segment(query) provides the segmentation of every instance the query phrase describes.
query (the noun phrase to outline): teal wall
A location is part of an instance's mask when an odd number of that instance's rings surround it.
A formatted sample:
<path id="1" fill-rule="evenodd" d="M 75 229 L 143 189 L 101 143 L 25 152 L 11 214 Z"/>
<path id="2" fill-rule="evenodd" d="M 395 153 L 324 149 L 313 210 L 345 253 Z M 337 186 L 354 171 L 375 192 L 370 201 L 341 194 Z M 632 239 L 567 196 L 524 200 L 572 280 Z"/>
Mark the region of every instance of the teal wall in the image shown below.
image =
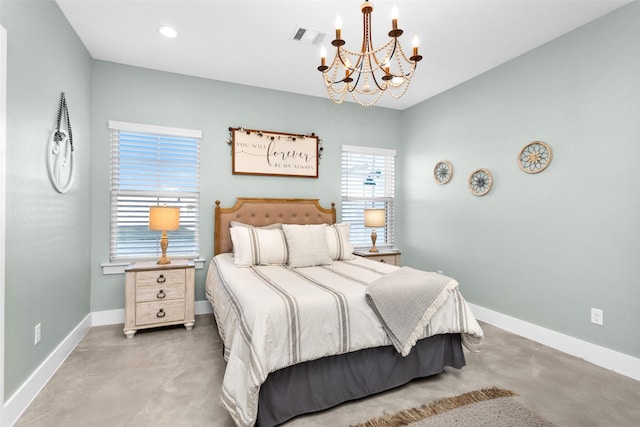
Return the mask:
<path id="1" fill-rule="evenodd" d="M 6 277 L 5 316 L 5 395 L 8 399 L 56 347 L 90 312 L 90 255 L 87 249 L 90 245 L 91 173 L 91 58 L 54 1 L 1 1 L 0 23 L 7 31 L 8 53 L 7 76 Z M 45 157 L 48 141 L 56 123 L 60 94 L 64 90 L 69 106 L 77 163 L 76 178 L 73 186 L 67 194 L 59 194 L 49 181 Z M 42 326 L 42 341 L 34 347 L 34 327 L 39 322 Z"/>
<path id="2" fill-rule="evenodd" d="M 640 205 L 636 153 L 640 140 L 640 2 L 636 1 L 598 20 L 404 112 L 401 119 L 404 137 L 400 170 L 403 176 L 401 217 L 404 261 L 419 267 L 442 271 L 458 279 L 466 298 L 477 305 L 637 357 L 640 357 L 640 336 L 637 319 L 640 297 L 639 261 L 640 247 Z M 553 149 L 553 160 L 547 170 L 534 176 L 520 172 L 516 162 L 517 153 L 528 141 L 544 140 Z M 475 168 L 488 167 L 495 180 L 492 191 L 484 197 L 475 197 L 467 190 L 467 178 Z M 437 185 L 432 178 L 433 166 L 442 158 L 453 162 L 454 178 L 447 185 Z M 604 309 L 604 327 L 590 324 L 590 307 Z"/>
<path id="3" fill-rule="evenodd" d="M 109 120 L 133 122 L 202 130 L 203 138 L 201 147 L 200 254 L 207 264 L 213 255 L 213 217 L 215 200 L 220 200 L 223 206 L 231 206 L 237 197 L 286 197 L 319 198 L 322 205 L 328 207 L 332 201 L 340 208 L 341 146 L 345 144 L 399 148 L 399 111 L 381 108 L 364 109 L 354 104 L 334 105 L 330 100 L 156 71 L 101 61 L 93 61 L 92 139 L 93 143 L 92 216 L 91 311 L 118 309 L 124 308 L 124 277 L 120 275 L 103 276 L 100 265 L 109 261 L 109 144 L 107 124 Z M 232 175 L 228 127 L 238 127 L 301 134 L 314 133 L 322 138 L 324 150 L 320 162 L 318 179 L 283 177 Z M 196 273 L 196 300 L 204 300 L 204 285 L 205 269 Z"/>

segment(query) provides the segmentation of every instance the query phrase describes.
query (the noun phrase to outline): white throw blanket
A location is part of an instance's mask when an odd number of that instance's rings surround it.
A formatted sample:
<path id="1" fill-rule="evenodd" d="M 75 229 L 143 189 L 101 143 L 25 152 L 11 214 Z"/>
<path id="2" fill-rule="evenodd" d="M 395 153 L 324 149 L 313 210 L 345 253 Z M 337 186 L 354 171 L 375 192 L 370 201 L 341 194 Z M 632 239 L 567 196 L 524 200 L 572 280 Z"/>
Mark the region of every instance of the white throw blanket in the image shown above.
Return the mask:
<path id="1" fill-rule="evenodd" d="M 403 267 L 370 283 L 367 288 L 366 296 L 367 302 L 372 308 L 378 317 L 387 335 L 398 352 L 403 356 L 407 356 L 419 338 L 424 335 L 424 329 L 434 314 L 445 302 L 449 296 L 449 291 L 456 288 L 459 284 L 454 279 L 440 274 L 418 270 L 408 267 Z"/>

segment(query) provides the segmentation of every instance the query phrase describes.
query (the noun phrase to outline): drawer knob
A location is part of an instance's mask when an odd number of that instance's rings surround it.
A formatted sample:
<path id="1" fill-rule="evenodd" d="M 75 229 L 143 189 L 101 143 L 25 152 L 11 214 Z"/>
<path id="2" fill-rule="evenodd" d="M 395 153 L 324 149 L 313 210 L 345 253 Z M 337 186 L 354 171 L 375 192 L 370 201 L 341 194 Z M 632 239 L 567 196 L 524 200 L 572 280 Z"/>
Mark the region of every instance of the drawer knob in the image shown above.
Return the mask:
<path id="1" fill-rule="evenodd" d="M 157 283 L 161 284 L 166 282 L 166 279 L 163 274 L 159 274 L 161 275 L 156 279 Z"/>
<path id="2" fill-rule="evenodd" d="M 156 315 L 158 318 L 162 318 L 165 317 L 166 313 L 165 314 L 164 309 L 161 308 Z"/>
<path id="3" fill-rule="evenodd" d="M 166 293 L 161 289 L 157 294 L 157 296 L 156 294 L 157 299 L 164 299 L 166 297 Z"/>

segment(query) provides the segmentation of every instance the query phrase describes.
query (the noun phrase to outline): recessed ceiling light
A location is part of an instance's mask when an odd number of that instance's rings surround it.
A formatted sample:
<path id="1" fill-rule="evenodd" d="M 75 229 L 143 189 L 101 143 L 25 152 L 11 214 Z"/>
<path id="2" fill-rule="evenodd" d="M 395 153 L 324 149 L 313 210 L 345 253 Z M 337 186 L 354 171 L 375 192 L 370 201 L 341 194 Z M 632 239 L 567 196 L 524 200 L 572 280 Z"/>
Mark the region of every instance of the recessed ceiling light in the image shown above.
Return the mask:
<path id="1" fill-rule="evenodd" d="M 173 38 L 177 37 L 177 33 L 175 29 L 169 26 L 159 26 L 158 29 L 159 33 L 168 38 Z"/>

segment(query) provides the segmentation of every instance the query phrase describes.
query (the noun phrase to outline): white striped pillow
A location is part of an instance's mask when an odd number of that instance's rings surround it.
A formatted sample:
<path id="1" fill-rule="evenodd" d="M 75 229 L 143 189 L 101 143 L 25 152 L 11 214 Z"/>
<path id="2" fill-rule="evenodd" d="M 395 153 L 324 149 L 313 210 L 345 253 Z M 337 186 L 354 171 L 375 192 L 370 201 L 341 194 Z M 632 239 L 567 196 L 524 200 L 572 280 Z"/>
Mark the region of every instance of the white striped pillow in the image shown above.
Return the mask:
<path id="1" fill-rule="evenodd" d="M 332 260 L 348 260 L 354 258 L 353 251 L 354 249 L 350 241 L 350 223 L 340 223 L 331 225 L 326 228 L 327 241 L 329 249 L 329 254 Z"/>
<path id="2" fill-rule="evenodd" d="M 331 259 L 328 252 L 328 245 L 326 235 L 326 224 L 314 225 L 283 224 L 283 230 L 285 235 L 289 253 L 288 265 L 293 268 L 314 266 L 331 264 Z"/>
<path id="3" fill-rule="evenodd" d="M 234 260 L 235 265 L 244 267 L 254 265 L 286 264 L 288 259 L 287 245 L 283 231 L 279 229 L 268 229 L 244 227 L 232 227 L 230 230 L 233 246 Z"/>

